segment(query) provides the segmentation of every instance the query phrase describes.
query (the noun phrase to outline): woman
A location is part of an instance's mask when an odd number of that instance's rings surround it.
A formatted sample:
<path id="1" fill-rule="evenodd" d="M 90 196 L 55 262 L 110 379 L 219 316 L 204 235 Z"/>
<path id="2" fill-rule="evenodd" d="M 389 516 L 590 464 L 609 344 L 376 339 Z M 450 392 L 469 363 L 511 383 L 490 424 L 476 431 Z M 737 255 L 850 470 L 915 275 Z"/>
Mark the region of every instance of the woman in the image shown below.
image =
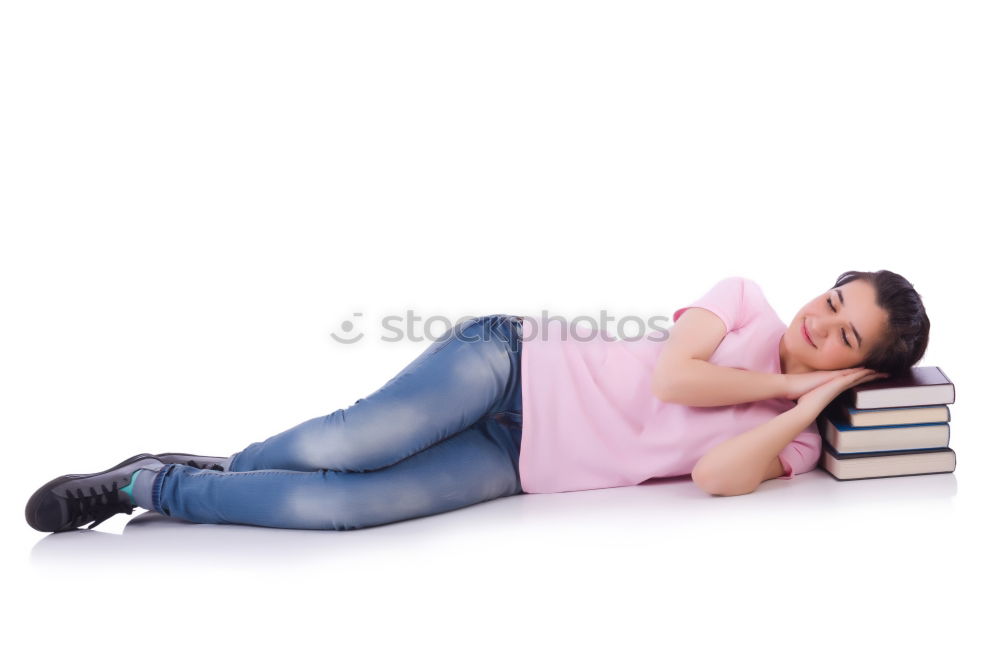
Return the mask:
<path id="1" fill-rule="evenodd" d="M 806 304 L 788 326 L 782 323 L 753 280 L 727 277 L 692 304 L 675 312 L 671 331 L 630 340 L 591 336 L 588 329 L 561 320 L 498 314 L 477 317 L 453 327 L 376 392 L 343 409 L 307 421 L 226 457 L 142 453 L 98 474 L 59 476 L 37 490 L 26 505 L 26 521 L 39 531 L 68 531 L 91 522 L 89 529 L 117 513 L 132 513 L 135 506 L 191 521 L 308 529 L 355 529 L 444 512 L 504 496 L 636 485 L 650 478 L 691 474 L 695 483 L 710 494 L 733 495 L 752 491 L 763 480 L 810 471 L 818 463 L 820 440 L 814 419 L 835 396 L 850 387 L 909 368 L 924 355 L 930 327 L 920 297 L 905 278 L 886 270 L 842 273 L 834 287 Z"/>

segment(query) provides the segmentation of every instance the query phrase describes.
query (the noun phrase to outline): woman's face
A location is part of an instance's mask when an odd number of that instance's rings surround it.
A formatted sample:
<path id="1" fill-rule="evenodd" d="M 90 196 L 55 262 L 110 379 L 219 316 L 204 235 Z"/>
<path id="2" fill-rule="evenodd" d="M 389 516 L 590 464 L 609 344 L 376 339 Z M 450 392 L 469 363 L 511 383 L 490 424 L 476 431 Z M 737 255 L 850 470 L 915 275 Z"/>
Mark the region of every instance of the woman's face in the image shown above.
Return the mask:
<path id="1" fill-rule="evenodd" d="M 783 335 L 779 345 L 782 373 L 799 373 L 817 370 L 836 370 L 864 365 L 865 358 L 884 333 L 888 322 L 888 312 L 876 305 L 876 289 L 864 280 L 858 279 L 834 289 L 830 289 L 809 302 L 800 309 Z M 809 339 L 803 335 L 803 325 L 808 333 Z"/>

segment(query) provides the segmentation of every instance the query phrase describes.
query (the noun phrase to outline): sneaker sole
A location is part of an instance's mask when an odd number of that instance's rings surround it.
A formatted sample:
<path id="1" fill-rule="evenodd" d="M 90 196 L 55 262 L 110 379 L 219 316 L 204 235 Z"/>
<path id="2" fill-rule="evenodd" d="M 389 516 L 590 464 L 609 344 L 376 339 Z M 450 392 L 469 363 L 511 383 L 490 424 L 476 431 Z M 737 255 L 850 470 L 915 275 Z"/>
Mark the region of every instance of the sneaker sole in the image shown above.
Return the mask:
<path id="1" fill-rule="evenodd" d="M 62 483 L 80 478 L 85 478 L 115 471 L 129 464 L 142 459 L 159 459 L 148 453 L 142 453 L 125 460 L 107 470 L 86 474 L 67 474 L 51 480 L 36 490 L 25 507 L 25 517 L 29 525 L 36 530 L 44 532 L 53 532 L 46 529 L 37 528 L 34 516 L 37 507 L 46 494 Z"/>

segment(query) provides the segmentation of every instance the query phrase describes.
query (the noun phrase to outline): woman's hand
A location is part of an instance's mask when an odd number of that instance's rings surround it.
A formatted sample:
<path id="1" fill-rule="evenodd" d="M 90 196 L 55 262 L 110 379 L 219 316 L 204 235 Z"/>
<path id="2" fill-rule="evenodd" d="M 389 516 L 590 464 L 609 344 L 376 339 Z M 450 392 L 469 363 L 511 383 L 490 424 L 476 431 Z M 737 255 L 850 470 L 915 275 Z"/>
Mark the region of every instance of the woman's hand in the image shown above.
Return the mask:
<path id="1" fill-rule="evenodd" d="M 874 372 L 869 369 L 856 367 L 838 370 L 826 371 L 813 371 L 802 373 L 784 374 L 785 381 L 786 399 L 797 400 L 807 393 L 835 378 L 850 375 L 854 375 L 861 371 Z"/>
<path id="2" fill-rule="evenodd" d="M 789 378 L 806 377 L 810 375 L 822 375 L 826 379 L 797 398 L 797 407 L 808 410 L 813 418 L 817 418 L 824 409 L 841 393 L 853 387 L 873 380 L 887 377 L 887 373 L 878 373 L 870 369 L 860 367 L 836 371 L 820 371 L 788 375 Z M 799 380 L 804 384 L 805 380 Z"/>

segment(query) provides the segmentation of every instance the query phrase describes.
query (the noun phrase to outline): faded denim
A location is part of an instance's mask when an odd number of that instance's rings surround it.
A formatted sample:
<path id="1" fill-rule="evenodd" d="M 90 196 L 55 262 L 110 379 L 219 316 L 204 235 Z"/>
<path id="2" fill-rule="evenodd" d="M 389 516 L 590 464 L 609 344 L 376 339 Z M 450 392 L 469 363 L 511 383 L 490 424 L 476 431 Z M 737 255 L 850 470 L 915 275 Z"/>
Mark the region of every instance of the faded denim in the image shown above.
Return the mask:
<path id="1" fill-rule="evenodd" d="M 522 420 L 521 379 L 522 316 L 496 314 L 471 318 L 451 328 L 380 389 L 348 407 L 307 421 L 233 454 L 228 471 L 201 470 L 182 464 L 168 464 L 159 471 L 153 484 L 152 503 L 156 512 L 194 522 L 242 524 L 295 529 L 355 529 L 445 512 L 489 500 L 522 493 L 518 469 Z"/>

